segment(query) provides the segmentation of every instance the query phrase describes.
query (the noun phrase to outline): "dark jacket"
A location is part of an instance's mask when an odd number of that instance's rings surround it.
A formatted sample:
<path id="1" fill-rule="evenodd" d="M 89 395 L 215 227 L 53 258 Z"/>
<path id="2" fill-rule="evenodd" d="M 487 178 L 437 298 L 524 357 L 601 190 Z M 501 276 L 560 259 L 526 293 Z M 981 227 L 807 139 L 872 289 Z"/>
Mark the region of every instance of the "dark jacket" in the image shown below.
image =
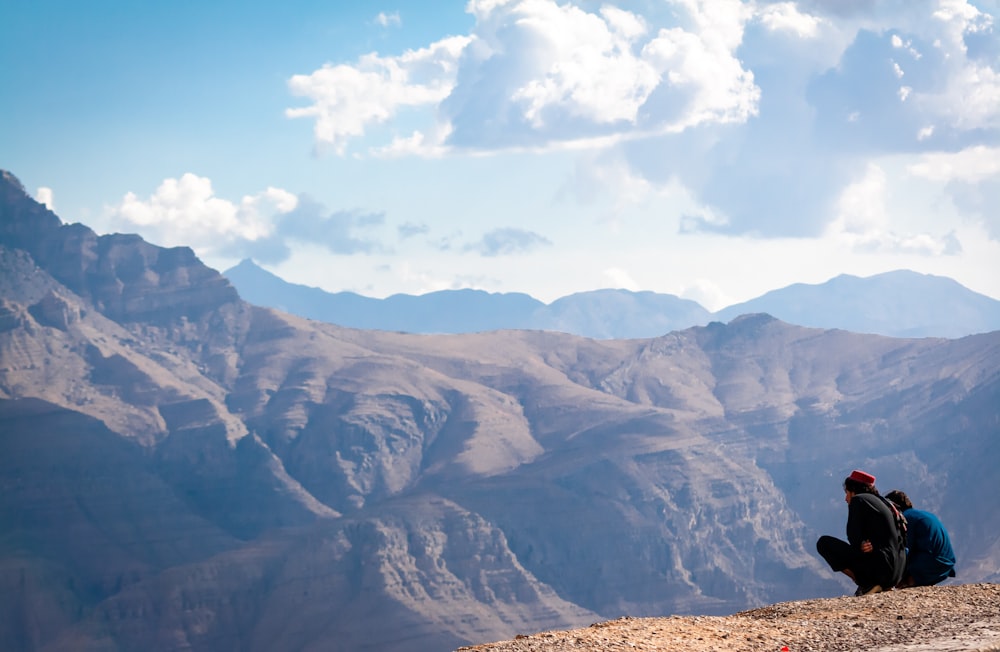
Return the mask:
<path id="1" fill-rule="evenodd" d="M 883 498 L 872 494 L 857 494 L 850 500 L 847 527 L 847 535 L 848 541 L 854 549 L 859 550 L 863 541 L 871 541 L 873 548 L 872 552 L 862 555 L 863 574 L 884 587 L 894 587 L 902 578 L 906 563 L 905 535 L 898 531 L 892 509 Z"/>
<path id="2" fill-rule="evenodd" d="M 902 512 L 908 523 L 907 539 L 908 546 L 907 572 L 917 585 L 933 585 L 949 577 L 955 577 L 954 568 L 956 561 L 948 533 L 938 518 L 932 513 L 911 508 Z"/>

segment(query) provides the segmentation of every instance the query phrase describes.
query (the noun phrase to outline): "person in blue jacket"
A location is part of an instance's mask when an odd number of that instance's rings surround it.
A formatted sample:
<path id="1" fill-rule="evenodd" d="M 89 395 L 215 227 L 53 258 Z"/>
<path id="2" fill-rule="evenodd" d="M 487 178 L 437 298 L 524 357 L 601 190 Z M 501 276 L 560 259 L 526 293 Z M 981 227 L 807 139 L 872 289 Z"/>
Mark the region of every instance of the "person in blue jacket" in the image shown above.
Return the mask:
<path id="1" fill-rule="evenodd" d="M 823 535 L 817 542 L 817 551 L 834 572 L 842 572 L 857 584 L 856 596 L 860 596 L 890 590 L 902 580 L 906 560 L 905 537 L 897 521 L 895 508 L 881 496 L 875 486 L 875 477 L 863 471 L 855 470 L 845 480 L 843 484 L 848 511 L 848 517 L 846 529 L 847 541 L 831 536 Z"/>
<path id="2" fill-rule="evenodd" d="M 907 540 L 908 554 L 903 578 L 897 587 L 924 586 L 935 585 L 948 578 L 956 576 L 955 569 L 956 559 L 947 530 L 936 515 L 926 511 L 915 509 L 907 495 L 900 490 L 892 490 L 885 497 L 896 505 L 907 520 Z"/>

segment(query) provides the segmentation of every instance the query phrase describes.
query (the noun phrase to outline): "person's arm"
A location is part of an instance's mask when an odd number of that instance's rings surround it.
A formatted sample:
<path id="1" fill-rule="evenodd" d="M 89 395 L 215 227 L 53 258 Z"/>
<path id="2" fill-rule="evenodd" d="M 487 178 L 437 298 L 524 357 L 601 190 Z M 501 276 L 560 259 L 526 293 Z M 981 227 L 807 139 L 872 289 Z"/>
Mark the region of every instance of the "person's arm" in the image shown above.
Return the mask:
<path id="1" fill-rule="evenodd" d="M 861 544 L 865 540 L 865 536 L 862 511 L 863 507 L 861 498 L 857 495 L 853 497 L 848 505 L 848 517 L 846 527 L 847 540 L 852 546 L 860 549 Z"/>
<path id="2" fill-rule="evenodd" d="M 863 553 L 869 553 L 874 549 L 870 540 L 871 534 L 871 516 L 874 512 L 872 507 L 860 494 L 853 497 L 849 505 L 847 528 L 847 534 L 848 542 Z"/>

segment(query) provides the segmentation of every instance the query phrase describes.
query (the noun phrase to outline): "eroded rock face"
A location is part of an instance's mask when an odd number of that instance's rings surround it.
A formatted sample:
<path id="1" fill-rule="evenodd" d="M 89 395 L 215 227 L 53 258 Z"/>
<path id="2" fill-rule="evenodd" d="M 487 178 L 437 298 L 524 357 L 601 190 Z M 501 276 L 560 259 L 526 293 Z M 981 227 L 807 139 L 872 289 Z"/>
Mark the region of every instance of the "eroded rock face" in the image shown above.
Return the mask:
<path id="1" fill-rule="evenodd" d="M 49 292 L 38 302 L 29 307 L 29 311 L 39 324 L 65 331 L 73 324 L 79 321 L 80 313 L 77 308 L 54 292 Z"/>
<path id="2" fill-rule="evenodd" d="M 1000 403 L 1000 333 L 950 340 L 905 340 L 802 328 L 757 315 L 646 340 L 597 341 L 555 333 L 510 331 L 475 335 L 425 336 L 344 329 L 244 304 L 186 249 L 163 250 L 131 236 L 99 237 L 82 225 L 63 226 L 5 176 L 0 192 L 0 546 L 0 636 L 23 650 L 77 649 L 91 644 L 116 649 L 264 649 L 439 650 L 623 614 L 727 613 L 769 602 L 847 592 L 812 552 L 816 536 L 843 532 L 842 476 L 857 466 L 873 471 L 883 488 L 903 488 L 923 507 L 939 512 L 956 541 L 962 580 L 995 579 L 997 513 L 969 509 L 968 496 L 992 495 L 998 456 L 997 407 Z"/>
<path id="3" fill-rule="evenodd" d="M 55 214 L 28 196 L 23 187 L 9 172 L 4 172 L 0 185 L 0 244 L 26 251 L 53 277 L 72 291 L 90 302 L 110 319 L 122 322 L 169 322 L 179 320 L 196 321 L 225 304 L 238 301 L 238 294 L 225 278 L 199 261 L 190 248 L 178 247 L 167 249 L 146 243 L 137 235 L 116 234 L 99 236 L 82 224 L 63 224 Z"/>
<path id="4" fill-rule="evenodd" d="M 5 300 L 0 300 L 0 331 L 12 331 L 16 329 L 24 329 L 29 327 L 29 321 L 19 305 Z"/>

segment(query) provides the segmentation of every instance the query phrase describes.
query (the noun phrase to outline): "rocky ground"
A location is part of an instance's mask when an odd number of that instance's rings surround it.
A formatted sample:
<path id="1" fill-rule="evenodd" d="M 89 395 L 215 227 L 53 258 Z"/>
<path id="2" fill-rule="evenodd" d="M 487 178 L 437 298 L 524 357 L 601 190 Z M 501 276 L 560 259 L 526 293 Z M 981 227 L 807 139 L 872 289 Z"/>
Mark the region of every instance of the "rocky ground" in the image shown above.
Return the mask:
<path id="1" fill-rule="evenodd" d="M 864 597 L 846 597 L 781 603 L 723 617 L 696 616 L 652 618 L 625 617 L 581 629 L 520 635 L 513 640 L 459 648 L 467 652 L 602 652 L 615 650 L 704 652 L 710 650 L 740 652 L 786 652 L 863 650 L 867 652 L 911 652 L 1000 651 L 1000 584 L 981 583 L 896 590 Z"/>

